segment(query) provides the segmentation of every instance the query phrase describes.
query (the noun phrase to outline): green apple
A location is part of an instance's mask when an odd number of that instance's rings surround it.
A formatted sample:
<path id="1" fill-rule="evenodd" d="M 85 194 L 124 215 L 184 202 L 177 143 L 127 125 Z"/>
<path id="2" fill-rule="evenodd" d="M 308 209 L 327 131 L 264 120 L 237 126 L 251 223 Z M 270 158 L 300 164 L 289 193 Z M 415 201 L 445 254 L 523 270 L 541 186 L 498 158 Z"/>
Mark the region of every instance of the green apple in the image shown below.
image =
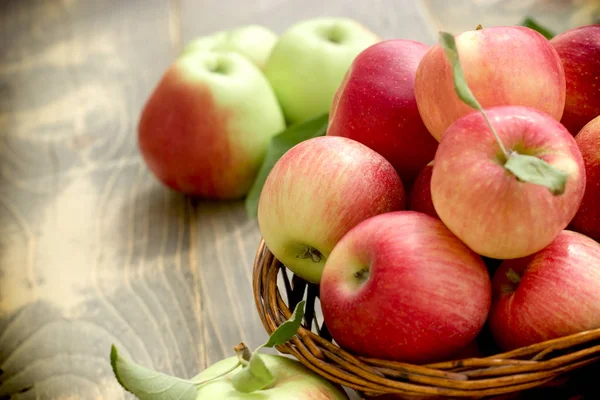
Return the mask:
<path id="1" fill-rule="evenodd" d="M 205 381 L 218 378 L 198 387 L 197 400 L 216 399 L 239 400 L 306 400 L 313 399 L 348 400 L 347 396 L 341 387 L 330 382 L 324 378 L 316 374 L 297 361 L 280 355 L 261 354 L 261 358 L 275 379 L 273 384 L 263 389 L 247 393 L 236 390 L 231 381 L 231 377 L 236 371 L 223 375 L 234 367 L 240 360 L 236 356 L 227 358 L 212 365 L 200 373 L 195 379 L 199 381 Z"/>
<path id="2" fill-rule="evenodd" d="M 244 197 L 249 190 L 261 165 L 271 138 L 285 128 L 285 120 L 275 95 L 266 78 L 254 64 L 241 55 L 231 52 L 189 52 L 178 57 L 164 74 L 143 108 L 138 127 L 138 142 L 141 154 L 148 167 L 161 182 L 174 190 L 198 197 L 213 199 L 234 199 Z"/>
<path id="3" fill-rule="evenodd" d="M 189 42 L 184 48 L 183 53 L 202 51 L 230 51 L 238 53 L 246 57 L 262 70 L 278 38 L 277 34 L 271 30 L 261 25 L 247 25 L 227 31 L 219 31 L 211 35 L 197 38 Z"/>
<path id="4" fill-rule="evenodd" d="M 265 74 L 274 89 L 288 122 L 292 123 L 301 121 L 327 113 L 330 108 L 336 91 L 355 57 L 365 49 L 381 40 L 377 35 L 356 21 L 348 18 L 331 18 L 321 17 L 296 23 L 283 33 L 273 49 L 264 69 Z"/>

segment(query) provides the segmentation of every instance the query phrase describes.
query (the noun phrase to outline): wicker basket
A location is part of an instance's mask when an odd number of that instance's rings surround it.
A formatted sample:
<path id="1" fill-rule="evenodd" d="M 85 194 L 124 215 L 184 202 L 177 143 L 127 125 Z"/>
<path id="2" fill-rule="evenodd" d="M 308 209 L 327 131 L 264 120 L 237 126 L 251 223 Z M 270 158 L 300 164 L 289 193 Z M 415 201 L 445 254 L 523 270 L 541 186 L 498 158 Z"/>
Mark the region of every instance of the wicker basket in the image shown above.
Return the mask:
<path id="1" fill-rule="evenodd" d="M 355 356 L 335 345 L 324 323 L 319 324 L 315 315 L 315 306 L 318 299 L 318 286 L 306 282 L 289 272 L 270 252 L 261 239 L 255 260 L 253 272 L 253 291 L 258 312 L 266 331 L 270 334 L 291 315 L 291 311 L 300 300 L 306 299 L 305 321 L 294 339 L 277 349 L 282 353 L 292 355 L 307 367 L 331 381 L 356 390 L 362 398 L 368 398 L 385 395 L 377 399 L 448 399 L 457 398 L 480 399 L 484 398 L 505 399 L 521 398 L 560 399 L 600 399 L 600 392 L 596 391 L 594 379 L 600 378 L 600 329 L 581 333 L 537 344 L 501 354 L 425 365 L 417 365 Z M 279 292 L 282 285 L 285 289 L 285 297 Z"/>

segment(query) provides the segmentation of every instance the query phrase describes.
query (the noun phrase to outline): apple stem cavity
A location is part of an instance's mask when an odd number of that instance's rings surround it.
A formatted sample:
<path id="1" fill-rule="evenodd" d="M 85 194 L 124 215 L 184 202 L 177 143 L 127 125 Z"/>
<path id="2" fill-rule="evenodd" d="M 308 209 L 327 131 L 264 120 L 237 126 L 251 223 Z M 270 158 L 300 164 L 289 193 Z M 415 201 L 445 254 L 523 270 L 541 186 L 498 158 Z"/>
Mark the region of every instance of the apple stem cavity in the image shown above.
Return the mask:
<path id="1" fill-rule="evenodd" d="M 338 25 L 334 25 L 326 32 L 326 37 L 328 41 L 334 44 L 339 44 L 342 42 L 344 34 L 343 29 Z"/>
<path id="2" fill-rule="evenodd" d="M 456 93 L 460 100 L 472 108 L 479 111 L 493 134 L 497 143 L 499 146 L 503 155 L 502 161 L 504 168 L 513 174 L 519 182 L 536 184 L 548 188 L 554 196 L 560 195 L 564 193 L 566 189 L 568 174 L 554 167 L 545 161 L 537 157 L 518 153 L 513 150 L 507 151 L 498 134 L 488 118 L 483 108 L 479 103 L 471 91 L 467 83 L 460 63 L 458 51 L 454 37 L 452 34 L 445 32 L 439 32 L 439 41 L 452 68 L 453 74 L 453 81 Z"/>
<path id="3" fill-rule="evenodd" d="M 307 246 L 302 254 L 297 255 L 297 258 L 304 259 L 310 258 L 312 262 L 317 263 L 321 261 L 323 257 L 322 253 L 318 251 L 318 250 L 311 246 Z"/>
<path id="4" fill-rule="evenodd" d="M 358 279 L 359 280 L 359 284 L 363 284 L 364 283 L 369 279 L 370 273 L 369 268 L 366 268 L 366 267 L 354 273 L 354 277 Z"/>
<path id="5" fill-rule="evenodd" d="M 516 272 L 511 268 L 510 267 L 506 274 L 507 279 L 512 283 L 516 285 L 517 285 L 520 283 L 521 279 L 521 275 Z"/>
<path id="6" fill-rule="evenodd" d="M 209 71 L 216 74 L 223 74 L 223 75 L 227 73 L 227 67 L 224 62 L 220 59 L 216 59 L 209 67 Z"/>

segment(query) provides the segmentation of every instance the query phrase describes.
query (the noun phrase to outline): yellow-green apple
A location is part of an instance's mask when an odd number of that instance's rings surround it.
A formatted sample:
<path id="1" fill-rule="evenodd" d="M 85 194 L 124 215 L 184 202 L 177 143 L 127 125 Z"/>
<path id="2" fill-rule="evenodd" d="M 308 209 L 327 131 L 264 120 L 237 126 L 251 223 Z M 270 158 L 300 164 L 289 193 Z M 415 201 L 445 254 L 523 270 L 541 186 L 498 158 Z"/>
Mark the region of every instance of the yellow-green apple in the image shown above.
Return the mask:
<path id="1" fill-rule="evenodd" d="M 335 341 L 343 348 L 360 355 L 406 362 L 421 363 L 443 360 L 468 346 L 475 339 L 485 323 L 491 303 L 491 285 L 490 278 L 482 259 L 449 231 L 439 219 L 413 211 L 397 211 L 383 214 L 367 219 L 348 232 L 335 247 L 325 266 L 320 286 L 320 297 L 324 320 Z"/>
<path id="2" fill-rule="evenodd" d="M 504 261 L 493 277 L 493 302 L 489 318 L 491 329 L 497 343 L 504 351 L 600 327 L 600 244 L 587 236 L 564 229 L 551 244 L 535 254 L 522 258 Z"/>
<path id="3" fill-rule="evenodd" d="M 267 388 L 248 393 L 238 391 L 232 384 L 230 376 L 236 372 L 225 374 L 240 362 L 237 356 L 224 359 L 210 366 L 195 378 L 200 382 L 218 377 L 217 379 L 199 387 L 197 394 L 197 400 L 219 399 L 236 400 L 313 400 L 317 399 L 328 400 L 347 400 L 348 396 L 340 386 L 332 383 L 308 369 L 298 361 L 279 355 L 261 354 L 261 358 L 275 379 L 275 383 Z"/>
<path id="4" fill-rule="evenodd" d="M 178 57 L 164 74 L 142 110 L 138 128 L 138 140 L 140 151 L 149 168 L 159 180 L 172 189 L 196 196 L 214 199 L 231 199 L 243 197 L 251 186 L 265 155 L 270 139 L 285 128 L 285 120 L 272 88 L 260 70 L 246 58 L 236 53 L 206 52 L 189 52 Z"/>
<path id="5" fill-rule="evenodd" d="M 246 57 L 262 70 L 278 38 L 277 34 L 268 28 L 260 25 L 246 25 L 231 30 L 218 32 L 191 40 L 184 48 L 183 53 L 200 51 L 204 52 L 209 51 L 229 51 L 236 52 Z"/>
<path id="6" fill-rule="evenodd" d="M 582 154 L 586 172 L 586 187 L 582 202 L 575 216 L 571 222 L 569 229 L 585 234 L 595 240 L 600 242 L 600 115 L 584 126 L 584 128 L 574 137 Z"/>
<path id="7" fill-rule="evenodd" d="M 433 159 L 438 144 L 424 125 L 417 108 L 414 91 L 414 82 L 417 68 L 422 57 L 430 47 L 417 41 L 396 39 L 384 41 L 371 46 L 363 51 L 355 58 L 336 93 L 331 108 L 327 135 L 344 136 L 361 142 L 384 156 L 396 169 L 406 186 L 410 186 L 424 166 Z"/>
<path id="8" fill-rule="evenodd" d="M 467 31 L 455 36 L 456 43 L 467 84 L 483 108 L 506 105 L 518 105 L 532 107 L 545 112 L 559 121 L 564 111 L 566 86 L 564 69 L 556 51 L 546 38 L 539 33 L 526 27 L 509 26 L 488 28 L 472 31 Z M 439 43 L 432 47 L 423 57 L 416 72 L 415 93 L 419 112 L 430 133 L 439 141 L 448 127 L 456 120 L 472 111 L 470 107 L 462 102 L 457 95 L 453 83 L 453 71 Z"/>
<path id="9" fill-rule="evenodd" d="M 411 188 L 409 206 L 410 210 L 421 212 L 434 217 L 439 218 L 432 201 L 431 192 L 431 179 L 433 171 L 433 161 L 431 161 L 420 172 Z"/>
<path id="10" fill-rule="evenodd" d="M 474 251 L 484 256 L 497 259 L 509 259 L 523 257 L 535 253 L 551 243 L 573 218 L 579 207 L 585 190 L 586 176 L 581 153 L 573 137 L 563 125 L 550 115 L 530 107 L 518 106 L 498 106 L 485 110 L 507 152 L 536 157 L 565 174 L 566 184 L 562 194 L 554 193 L 547 187 L 518 179 L 507 166 L 506 161 L 497 141 L 480 113 L 475 111 L 460 118 L 449 127 L 441 141 L 435 156 L 431 181 L 431 195 L 436 212 L 449 229 Z"/>
<path id="11" fill-rule="evenodd" d="M 382 213 L 404 209 L 406 205 L 406 197 L 401 180 L 391 164 L 375 151 L 356 141 L 341 137 L 321 136 L 301 142 L 289 150 L 278 160 L 265 181 L 258 204 L 258 223 L 266 245 L 278 260 L 297 275 L 310 282 L 319 283 L 324 265 L 335 245 L 349 230 L 365 219 Z"/>
<path id="12" fill-rule="evenodd" d="M 562 33 L 554 37 L 551 42 L 562 61 L 566 79 L 566 102 L 563 116 L 561 121 L 573 135 L 577 134 L 583 126 L 600 114 L 600 25 L 588 25 L 575 28 Z"/>
<path id="13" fill-rule="evenodd" d="M 288 28 L 280 37 L 272 51 L 264 70 L 266 75 L 275 91 L 287 119 L 291 123 L 301 121 L 327 113 L 329 110 L 336 91 L 353 60 L 361 51 L 380 40 L 377 35 L 353 19 L 337 17 L 320 17 L 299 22 Z"/>

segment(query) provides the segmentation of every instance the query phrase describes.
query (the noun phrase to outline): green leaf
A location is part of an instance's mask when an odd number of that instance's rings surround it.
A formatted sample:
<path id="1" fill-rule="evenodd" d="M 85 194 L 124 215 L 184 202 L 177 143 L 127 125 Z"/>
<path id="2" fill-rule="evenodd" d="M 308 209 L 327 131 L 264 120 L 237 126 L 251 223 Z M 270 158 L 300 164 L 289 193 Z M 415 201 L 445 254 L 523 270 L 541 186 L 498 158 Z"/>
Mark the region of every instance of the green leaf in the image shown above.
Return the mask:
<path id="1" fill-rule="evenodd" d="M 552 31 L 545 27 L 541 25 L 533 18 L 529 16 L 526 16 L 520 25 L 534 30 L 538 32 L 548 39 L 548 40 L 552 39 L 555 35 Z"/>
<path id="2" fill-rule="evenodd" d="M 117 348 L 113 345 L 111 349 L 110 359 L 113 372 L 118 381 L 122 387 L 142 400 L 196 400 L 197 394 L 197 390 L 194 382 L 178 378 L 161 373 L 139 365 L 119 355 Z"/>
<path id="3" fill-rule="evenodd" d="M 268 341 L 264 345 L 264 347 L 272 347 L 283 344 L 293 338 L 296 334 L 302 322 L 304 315 L 304 309 L 306 301 L 303 300 L 297 304 L 292 315 L 289 320 L 288 320 L 278 327 L 271 335 Z"/>
<path id="4" fill-rule="evenodd" d="M 258 204 L 261 192 L 265 182 L 271 170 L 276 163 L 289 149 L 303 141 L 319 136 L 325 135 L 327 129 L 329 114 L 324 115 L 302 122 L 292 125 L 271 139 L 265 158 L 249 192 L 245 200 L 246 212 L 251 219 L 257 215 Z"/>
<path id="5" fill-rule="evenodd" d="M 231 377 L 231 381 L 235 389 L 244 393 L 248 393 L 263 389 L 274 382 L 275 379 L 258 353 L 260 346 L 252 355 L 247 365 L 243 366 L 242 369 L 237 372 Z"/>
<path id="6" fill-rule="evenodd" d="M 504 167 L 515 175 L 519 179 L 523 181 L 540 185 L 547 187 L 553 195 L 559 195 L 564 193 L 567 181 L 568 174 L 555 168 L 543 160 L 533 156 L 518 154 L 512 154 L 508 159 Z"/>
<path id="7" fill-rule="evenodd" d="M 453 70 L 453 79 L 455 90 L 459 98 L 468 105 L 477 110 L 482 111 L 482 108 L 468 86 L 460 63 L 458 51 L 454 37 L 452 34 L 445 32 L 440 32 L 439 35 L 440 44 L 444 50 Z"/>

